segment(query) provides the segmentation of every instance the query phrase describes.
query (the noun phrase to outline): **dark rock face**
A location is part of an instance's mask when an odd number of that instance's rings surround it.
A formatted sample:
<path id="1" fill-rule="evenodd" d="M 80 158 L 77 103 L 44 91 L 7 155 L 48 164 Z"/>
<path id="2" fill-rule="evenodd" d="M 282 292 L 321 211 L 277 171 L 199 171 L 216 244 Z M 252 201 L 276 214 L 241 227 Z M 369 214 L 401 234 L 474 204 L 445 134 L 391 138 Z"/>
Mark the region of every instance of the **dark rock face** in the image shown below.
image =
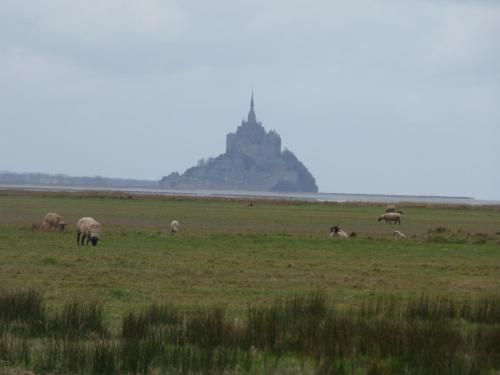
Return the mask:
<path id="1" fill-rule="evenodd" d="M 176 172 L 164 177 L 160 181 L 160 186 L 167 188 L 189 190 L 202 189 L 265 191 L 300 192 L 317 192 L 318 188 L 312 175 L 293 153 L 287 150 L 281 151 L 281 137 L 274 131 L 266 132 L 261 122 L 257 122 L 254 110 L 253 94 L 247 122 L 243 120 L 235 133 L 229 133 L 226 138 L 226 152 L 216 157 L 200 163 L 196 166 L 188 169 L 181 175 Z"/>

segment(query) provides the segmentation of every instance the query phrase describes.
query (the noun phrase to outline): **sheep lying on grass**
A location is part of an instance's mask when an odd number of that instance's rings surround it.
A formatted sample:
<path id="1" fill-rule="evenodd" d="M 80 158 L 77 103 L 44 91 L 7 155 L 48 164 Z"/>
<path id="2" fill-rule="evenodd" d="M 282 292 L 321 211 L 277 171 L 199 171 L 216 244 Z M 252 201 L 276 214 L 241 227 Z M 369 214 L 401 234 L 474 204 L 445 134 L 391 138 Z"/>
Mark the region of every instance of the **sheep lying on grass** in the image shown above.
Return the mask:
<path id="1" fill-rule="evenodd" d="M 397 230 L 393 232 L 393 237 L 396 239 L 402 239 L 408 237 L 405 234 Z"/>
<path id="2" fill-rule="evenodd" d="M 41 225 L 42 229 L 46 230 L 53 229 L 57 229 L 61 231 L 64 231 L 66 224 L 64 221 L 63 217 L 55 213 L 47 213 L 43 220 Z M 35 229 L 35 225 L 34 224 L 33 229 Z"/>
<path id="3" fill-rule="evenodd" d="M 386 213 L 380 216 L 378 219 L 379 222 L 383 220 L 385 220 L 386 224 L 389 223 L 389 224 L 396 223 L 401 224 L 401 215 L 402 214 L 393 212 L 391 213 Z"/>
<path id="4" fill-rule="evenodd" d="M 333 237 L 343 237 L 347 238 L 348 236 L 348 234 L 337 226 L 335 226 L 330 228 L 330 236 Z"/>
<path id="5" fill-rule="evenodd" d="M 180 228 L 180 225 L 178 221 L 176 220 L 172 220 L 170 227 L 171 227 L 171 234 L 174 234 L 178 232 Z"/>
<path id="6" fill-rule="evenodd" d="M 333 237 L 341 237 L 345 238 L 350 237 L 355 237 L 357 236 L 356 232 L 351 232 L 349 235 L 344 231 L 337 226 L 335 226 L 330 228 L 330 236 Z"/>
<path id="7" fill-rule="evenodd" d="M 87 238 L 87 246 L 90 240 L 93 246 L 96 246 L 101 236 L 101 228 L 100 223 L 93 218 L 89 217 L 83 217 L 78 221 L 76 230 L 77 236 L 77 244 L 80 245 L 80 237 L 81 235 L 81 245 L 85 244 L 84 243 L 84 239 Z"/>

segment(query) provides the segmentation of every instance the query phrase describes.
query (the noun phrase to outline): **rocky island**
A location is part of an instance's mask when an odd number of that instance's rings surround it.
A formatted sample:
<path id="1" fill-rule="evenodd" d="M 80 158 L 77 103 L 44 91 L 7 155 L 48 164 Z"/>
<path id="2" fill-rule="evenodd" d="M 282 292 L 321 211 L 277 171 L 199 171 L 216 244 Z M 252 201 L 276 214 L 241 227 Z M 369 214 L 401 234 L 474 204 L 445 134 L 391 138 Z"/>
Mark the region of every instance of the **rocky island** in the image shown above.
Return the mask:
<path id="1" fill-rule="evenodd" d="M 318 188 L 313 176 L 291 151 L 287 150 L 281 151 L 281 138 L 276 131 L 266 131 L 261 122 L 257 121 L 254 109 L 254 99 L 252 94 L 250 108 L 247 120 L 243 120 L 236 132 L 227 134 L 226 139 L 226 152 L 188 169 L 182 174 L 174 172 L 160 180 L 160 187 L 183 190 L 212 189 L 217 190 L 273 191 L 290 192 L 317 192 Z"/>

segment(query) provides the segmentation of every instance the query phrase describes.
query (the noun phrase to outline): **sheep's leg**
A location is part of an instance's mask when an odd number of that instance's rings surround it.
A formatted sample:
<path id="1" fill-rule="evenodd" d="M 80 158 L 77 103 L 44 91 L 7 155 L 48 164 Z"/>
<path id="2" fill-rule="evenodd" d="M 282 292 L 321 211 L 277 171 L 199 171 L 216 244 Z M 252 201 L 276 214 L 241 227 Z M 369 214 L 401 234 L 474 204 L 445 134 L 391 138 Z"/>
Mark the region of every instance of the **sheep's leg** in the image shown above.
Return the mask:
<path id="1" fill-rule="evenodd" d="M 85 235 L 85 234 L 82 235 L 81 243 L 82 247 L 84 245 Z"/>
<path id="2" fill-rule="evenodd" d="M 80 234 L 78 231 L 77 236 L 77 245 L 80 245 L 80 242 L 79 244 L 80 240 Z"/>
<path id="3" fill-rule="evenodd" d="M 89 236 L 88 234 L 87 239 L 86 245 L 88 246 L 90 239 L 90 234 Z"/>

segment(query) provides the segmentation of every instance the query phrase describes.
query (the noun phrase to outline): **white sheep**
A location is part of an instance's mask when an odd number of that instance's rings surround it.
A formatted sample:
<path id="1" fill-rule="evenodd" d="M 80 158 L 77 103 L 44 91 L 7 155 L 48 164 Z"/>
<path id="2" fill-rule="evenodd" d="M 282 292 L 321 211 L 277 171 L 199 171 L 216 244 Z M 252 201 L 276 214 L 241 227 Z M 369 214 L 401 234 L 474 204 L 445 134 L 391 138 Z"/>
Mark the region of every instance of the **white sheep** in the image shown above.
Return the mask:
<path id="1" fill-rule="evenodd" d="M 396 239 L 402 239 L 407 237 L 404 233 L 397 230 L 393 232 L 393 237 Z"/>
<path id="2" fill-rule="evenodd" d="M 63 217 L 55 213 L 51 212 L 52 213 L 47 213 L 44 218 L 41 225 L 44 230 L 55 229 L 59 229 L 60 231 L 64 231 L 66 224 L 64 221 Z"/>
<path id="3" fill-rule="evenodd" d="M 100 223 L 93 218 L 89 217 L 83 217 L 78 221 L 76 230 L 77 236 L 77 244 L 80 245 L 80 237 L 81 235 L 81 245 L 85 244 L 84 243 L 84 239 L 87 238 L 87 246 L 90 240 L 93 246 L 96 246 L 98 241 L 101 237 L 101 228 Z"/>
<path id="4" fill-rule="evenodd" d="M 333 237 L 341 237 L 345 238 L 349 237 L 348 234 L 337 226 L 335 226 L 330 228 L 330 236 Z"/>
<path id="5" fill-rule="evenodd" d="M 388 223 L 392 224 L 393 223 L 397 223 L 401 224 L 401 215 L 400 213 L 392 212 L 390 213 L 386 213 L 380 216 L 378 219 L 379 222 L 383 220 L 385 220 L 386 224 Z"/>
<path id="6" fill-rule="evenodd" d="M 387 207 L 386 205 L 385 213 L 397 213 L 401 214 L 404 212 L 401 210 L 396 210 L 396 206 L 394 205 L 388 205 Z"/>
<path id="7" fill-rule="evenodd" d="M 386 205 L 385 213 L 396 212 L 396 206 L 394 205 L 388 205 L 387 207 Z"/>
<path id="8" fill-rule="evenodd" d="M 172 220 L 171 225 L 170 223 L 171 230 L 171 234 L 174 234 L 178 232 L 180 228 L 180 224 L 179 224 L 178 220 Z"/>

